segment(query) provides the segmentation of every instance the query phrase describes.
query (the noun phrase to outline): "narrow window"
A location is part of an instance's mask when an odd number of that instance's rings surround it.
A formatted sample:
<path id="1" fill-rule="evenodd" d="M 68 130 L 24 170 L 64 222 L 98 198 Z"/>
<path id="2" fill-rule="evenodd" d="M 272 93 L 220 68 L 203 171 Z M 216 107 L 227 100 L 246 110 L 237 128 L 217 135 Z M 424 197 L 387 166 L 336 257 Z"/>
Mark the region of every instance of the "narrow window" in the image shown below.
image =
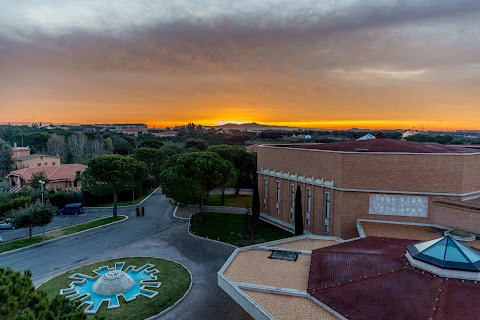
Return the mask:
<path id="1" fill-rule="evenodd" d="M 326 194 L 325 192 L 325 233 L 329 233 L 329 228 L 330 222 L 329 224 L 330 218 L 330 207 L 331 195 L 328 191 Z"/>
<path id="2" fill-rule="evenodd" d="M 264 178 L 264 198 L 263 209 L 266 210 L 267 208 L 267 201 L 268 187 L 267 178 Z"/>
<path id="3" fill-rule="evenodd" d="M 277 181 L 276 184 L 277 189 L 276 200 L 276 208 L 277 216 L 280 212 L 280 181 Z"/>
<path id="4" fill-rule="evenodd" d="M 310 225 L 311 219 L 311 189 L 309 188 L 307 188 L 307 213 L 306 215 L 307 225 Z"/>
<path id="5" fill-rule="evenodd" d="M 295 186 L 293 183 L 291 186 L 291 212 L 290 219 L 293 220 L 294 218 L 295 201 Z"/>

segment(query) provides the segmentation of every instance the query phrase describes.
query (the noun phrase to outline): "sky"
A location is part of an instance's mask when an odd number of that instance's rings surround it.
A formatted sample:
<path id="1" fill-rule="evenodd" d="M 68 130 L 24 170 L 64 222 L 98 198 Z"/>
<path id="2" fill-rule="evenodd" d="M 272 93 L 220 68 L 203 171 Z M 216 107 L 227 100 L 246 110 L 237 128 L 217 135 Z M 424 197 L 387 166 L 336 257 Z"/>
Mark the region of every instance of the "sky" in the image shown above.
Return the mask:
<path id="1" fill-rule="evenodd" d="M 158 127 L 180 125 L 192 121 L 206 126 L 230 122 L 255 122 L 269 124 L 339 129 L 356 127 L 378 129 L 411 128 L 433 130 L 480 129 L 480 0 L 373 0 L 206 0 L 200 1 L 172 0 L 119 0 L 111 1 L 89 0 L 0 0 L 0 122 L 110 123 L 139 122 Z"/>

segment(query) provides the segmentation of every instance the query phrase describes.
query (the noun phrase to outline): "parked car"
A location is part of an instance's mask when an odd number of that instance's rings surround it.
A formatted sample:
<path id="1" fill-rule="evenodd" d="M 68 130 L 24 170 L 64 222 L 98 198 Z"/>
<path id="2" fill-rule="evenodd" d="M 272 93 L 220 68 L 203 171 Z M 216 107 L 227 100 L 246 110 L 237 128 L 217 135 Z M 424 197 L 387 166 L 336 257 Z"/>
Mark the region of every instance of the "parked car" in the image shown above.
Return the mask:
<path id="1" fill-rule="evenodd" d="M 57 210 L 57 214 L 62 215 L 75 215 L 84 213 L 84 211 L 81 203 L 73 203 L 65 206 L 64 208 Z"/>
<path id="2" fill-rule="evenodd" d="M 1 220 L 0 223 L 0 229 L 15 229 L 15 227 L 11 224 L 11 220 L 7 218 L 8 219 Z"/>

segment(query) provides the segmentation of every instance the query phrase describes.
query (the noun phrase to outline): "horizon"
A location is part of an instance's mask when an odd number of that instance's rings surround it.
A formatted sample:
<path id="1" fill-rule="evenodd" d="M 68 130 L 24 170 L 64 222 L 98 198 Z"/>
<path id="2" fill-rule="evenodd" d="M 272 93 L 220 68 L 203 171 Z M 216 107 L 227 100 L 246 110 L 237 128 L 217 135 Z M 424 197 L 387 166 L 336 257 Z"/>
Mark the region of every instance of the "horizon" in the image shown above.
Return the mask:
<path id="1" fill-rule="evenodd" d="M 220 0 L 208 0 L 201 4 L 185 0 L 177 2 L 142 0 L 138 2 L 123 0 L 112 3 L 40 0 L 35 2 L 8 2 L 0 13 L 0 73 L 9 76 L 0 78 L 0 122 L 41 122 L 46 119 L 55 123 L 143 123 L 157 127 L 170 127 L 190 122 L 211 126 L 227 122 L 237 123 L 256 122 L 270 125 L 343 130 L 354 127 L 375 129 L 420 128 L 427 130 L 480 130 L 480 94 L 480 3 L 474 0 L 405 2 L 351 0 L 340 2 L 269 0 L 259 3 L 248 1 L 233 4 Z"/>

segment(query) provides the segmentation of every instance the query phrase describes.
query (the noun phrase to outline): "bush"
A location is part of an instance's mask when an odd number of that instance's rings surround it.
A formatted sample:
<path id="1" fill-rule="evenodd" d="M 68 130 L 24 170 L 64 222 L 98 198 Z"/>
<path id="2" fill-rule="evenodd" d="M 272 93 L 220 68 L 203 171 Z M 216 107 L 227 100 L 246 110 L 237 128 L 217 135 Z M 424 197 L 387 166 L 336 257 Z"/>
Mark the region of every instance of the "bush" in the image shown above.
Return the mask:
<path id="1" fill-rule="evenodd" d="M 9 211 L 13 209 L 17 209 L 25 207 L 29 205 L 30 201 L 30 197 L 26 196 L 17 197 L 14 195 L 8 195 L 5 199 L 0 202 L 0 215 L 3 215 Z"/>
<path id="2" fill-rule="evenodd" d="M 62 192 L 56 192 L 48 195 L 48 199 L 51 204 L 58 208 L 62 208 L 66 206 L 67 204 L 72 203 L 82 203 L 83 201 L 83 196 L 81 192 L 66 192 L 60 191 Z"/>

